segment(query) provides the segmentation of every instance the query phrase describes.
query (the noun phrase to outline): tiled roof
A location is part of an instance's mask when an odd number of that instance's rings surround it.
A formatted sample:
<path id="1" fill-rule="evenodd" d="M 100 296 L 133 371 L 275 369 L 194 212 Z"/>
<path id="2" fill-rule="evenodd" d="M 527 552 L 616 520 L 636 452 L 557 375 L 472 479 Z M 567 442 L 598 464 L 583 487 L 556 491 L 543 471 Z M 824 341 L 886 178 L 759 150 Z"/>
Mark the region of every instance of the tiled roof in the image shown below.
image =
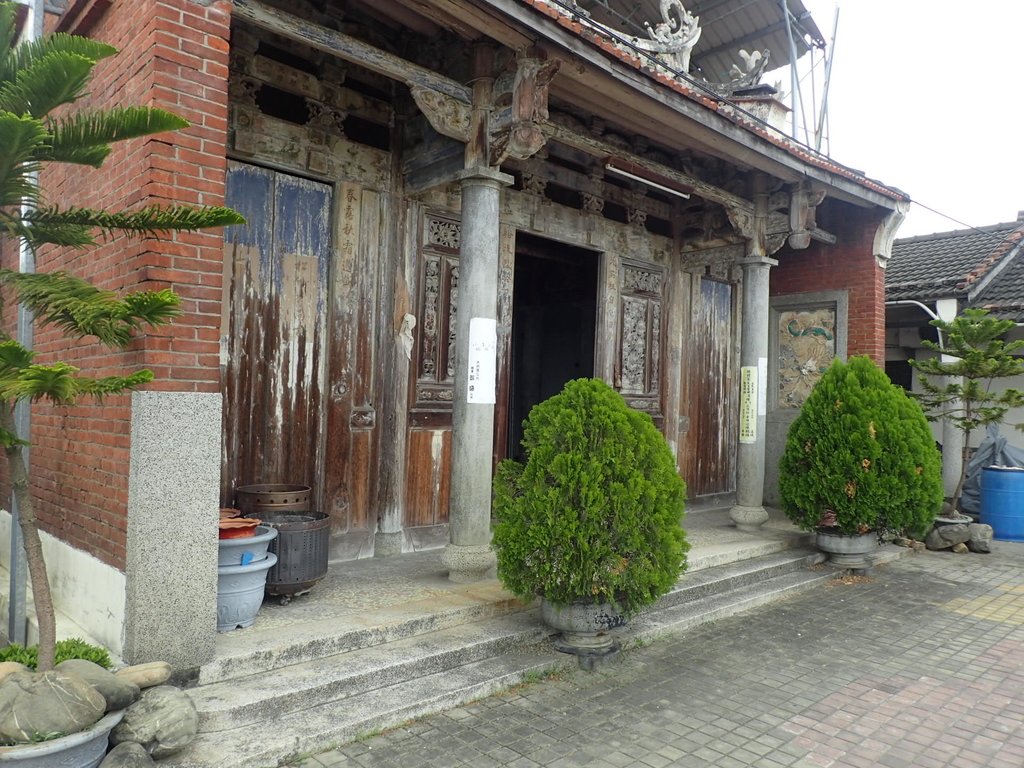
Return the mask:
<path id="1" fill-rule="evenodd" d="M 668 74 L 663 68 L 653 66 L 651 62 L 623 49 L 603 33 L 599 33 L 581 21 L 578 15 L 546 0 L 518 0 L 523 4 L 533 8 L 608 55 L 637 69 L 667 88 L 704 106 L 752 133 L 757 135 L 807 164 L 848 179 L 865 188 L 894 200 L 909 200 L 909 196 L 902 191 L 869 178 L 860 172 L 837 163 L 748 115 L 729 102 L 710 92 Z"/>
<path id="2" fill-rule="evenodd" d="M 988 301 L 993 307 L 1017 303 L 1024 308 L 1024 255 L 1020 254 L 1020 245 L 1024 235 L 1024 221 L 1016 221 L 979 228 L 952 231 L 895 240 L 885 277 L 887 300 L 915 299 L 921 301 L 955 297 L 968 300 L 969 306 L 984 306 Z M 1013 261 L 1006 265 L 1006 259 L 1011 257 Z M 985 280 L 990 277 L 992 281 L 986 285 Z"/>

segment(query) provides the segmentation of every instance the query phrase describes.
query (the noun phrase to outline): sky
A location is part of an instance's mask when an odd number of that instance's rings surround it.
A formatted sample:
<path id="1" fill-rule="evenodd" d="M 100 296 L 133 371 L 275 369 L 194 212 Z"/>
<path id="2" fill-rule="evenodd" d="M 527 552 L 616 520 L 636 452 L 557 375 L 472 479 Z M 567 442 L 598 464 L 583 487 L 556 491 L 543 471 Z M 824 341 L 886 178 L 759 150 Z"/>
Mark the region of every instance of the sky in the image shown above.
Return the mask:
<path id="1" fill-rule="evenodd" d="M 1013 221 L 1024 207 L 1024 2 L 1020 0 L 974 0 L 956 3 L 944 0 L 803 0 L 827 42 L 832 43 L 833 18 L 838 3 L 839 19 L 829 91 L 829 148 L 832 159 L 909 194 L 915 202 L 896 237 L 902 237 Z M 769 72 L 763 80 L 774 83 L 780 74 Z M 782 70 L 784 91 L 789 91 L 788 75 Z"/>

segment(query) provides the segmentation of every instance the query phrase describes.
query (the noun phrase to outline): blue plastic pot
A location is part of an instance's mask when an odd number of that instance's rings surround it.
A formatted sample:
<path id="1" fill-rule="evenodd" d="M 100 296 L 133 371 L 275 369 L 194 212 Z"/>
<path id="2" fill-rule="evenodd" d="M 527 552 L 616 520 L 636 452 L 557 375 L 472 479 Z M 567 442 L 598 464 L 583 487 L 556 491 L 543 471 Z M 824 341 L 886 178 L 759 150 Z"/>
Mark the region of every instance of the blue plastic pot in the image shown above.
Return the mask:
<path id="1" fill-rule="evenodd" d="M 218 592 L 217 597 L 218 609 L 217 632 L 224 632 L 252 626 L 263 600 L 268 571 L 277 563 L 277 555 L 268 554 L 264 559 L 244 565 L 230 565 L 218 567 Z"/>

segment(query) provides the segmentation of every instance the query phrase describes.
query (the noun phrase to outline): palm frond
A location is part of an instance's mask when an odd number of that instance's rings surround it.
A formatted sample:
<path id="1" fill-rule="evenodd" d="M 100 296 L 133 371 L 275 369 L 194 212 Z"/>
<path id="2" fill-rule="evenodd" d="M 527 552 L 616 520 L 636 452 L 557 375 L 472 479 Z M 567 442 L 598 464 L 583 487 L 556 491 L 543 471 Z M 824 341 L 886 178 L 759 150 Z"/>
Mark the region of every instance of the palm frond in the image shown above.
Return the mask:
<path id="1" fill-rule="evenodd" d="M 60 209 L 53 207 L 46 207 L 29 212 L 26 217 L 26 223 L 31 226 L 77 226 L 97 229 L 107 237 L 119 233 L 150 235 L 183 230 L 191 231 L 204 228 L 246 223 L 244 218 L 236 212 L 225 207 L 150 206 L 131 212 L 114 212 L 85 208 Z"/>
<path id="2" fill-rule="evenodd" d="M 95 62 L 79 54 L 68 52 L 50 52 L 41 58 L 30 62 L 28 66 L 16 72 L 14 80 L 0 83 L 0 111 L 7 111 L 18 115 L 29 114 L 37 118 L 41 118 L 60 105 L 71 103 L 83 93 Z"/>
<path id="3" fill-rule="evenodd" d="M 31 364 L 22 369 L 17 376 L 0 379 L 0 399 L 11 401 L 48 399 L 59 405 L 71 404 L 75 402 L 79 389 L 74 378 L 79 369 L 64 362 L 58 362 L 50 365 Z"/>
<path id="4" fill-rule="evenodd" d="M 36 354 L 16 341 L 8 339 L 0 343 L 0 380 L 14 377 L 23 369 L 31 364 Z"/>
<path id="5" fill-rule="evenodd" d="M 181 117 L 161 109 L 142 107 L 127 107 L 87 113 L 79 113 L 57 120 L 49 126 L 53 136 L 50 150 L 39 159 L 90 165 L 98 168 L 110 151 L 109 144 L 113 142 L 188 127 L 189 123 Z"/>
<path id="6" fill-rule="evenodd" d="M 131 293 L 121 298 L 109 291 L 101 290 L 86 281 L 66 273 L 23 273 L 10 270 L 0 270 L 0 284 L 12 286 L 21 302 L 34 312 L 38 323 L 54 326 L 74 337 L 94 336 L 105 345 L 113 347 L 125 346 L 136 332 L 144 326 L 154 327 L 168 322 L 179 313 L 180 299 L 170 290 Z"/>
<path id="7" fill-rule="evenodd" d="M 16 25 L 16 6 L 12 3 L 0 3 L 0 75 L 5 71 L 11 58 L 15 43 Z M 1 75 L 0 82 L 4 82 Z"/>
<path id="8" fill-rule="evenodd" d="M 101 399 L 106 395 L 118 394 L 135 389 L 152 381 L 154 377 L 153 373 L 147 369 L 141 369 L 126 376 L 115 376 L 98 378 L 76 377 L 76 385 L 79 395 L 86 395 Z"/>
<path id="9" fill-rule="evenodd" d="M 67 53 L 80 56 L 94 63 L 117 53 L 117 49 L 111 46 L 89 38 L 60 33 L 54 33 L 43 38 L 13 46 L 13 41 L 9 42 L 5 48 L 7 55 L 0 57 L 0 83 L 12 82 L 17 78 L 18 73 L 30 67 L 33 63 L 53 53 Z M 8 3 L 3 3 L 0 7 L 8 7 Z M 0 25 L 0 35 L 4 28 Z"/>
<path id="10" fill-rule="evenodd" d="M 23 200 L 38 200 L 38 187 L 31 180 L 29 174 L 40 168 L 33 157 L 48 143 L 49 135 L 41 122 L 31 117 L 0 111 L 0 184 L 0 207 L 20 205 Z"/>

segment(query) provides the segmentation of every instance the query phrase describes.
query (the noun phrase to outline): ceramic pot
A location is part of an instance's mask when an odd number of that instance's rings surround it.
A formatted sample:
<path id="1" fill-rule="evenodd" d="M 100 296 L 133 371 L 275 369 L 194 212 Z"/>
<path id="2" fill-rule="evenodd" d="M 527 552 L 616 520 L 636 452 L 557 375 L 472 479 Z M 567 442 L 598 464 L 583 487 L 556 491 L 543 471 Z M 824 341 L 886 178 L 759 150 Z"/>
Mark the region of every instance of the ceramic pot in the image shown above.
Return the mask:
<path id="1" fill-rule="evenodd" d="M 874 530 L 863 534 L 846 535 L 829 531 L 819 530 L 816 534 L 816 544 L 818 548 L 829 554 L 829 564 L 838 568 L 857 570 L 865 570 L 871 567 L 870 555 L 876 551 L 878 546 L 877 536 Z"/>
<path id="2" fill-rule="evenodd" d="M 85 730 L 55 739 L 37 743 L 12 746 L 0 747 L 0 764 L 17 766 L 17 768 L 53 768 L 57 766 L 64 768 L 97 768 L 107 753 L 110 732 L 122 719 L 126 710 L 118 710 L 107 714 L 96 723 Z"/>
<path id="3" fill-rule="evenodd" d="M 267 525 L 261 525 L 253 529 L 255 534 L 241 538 L 221 538 L 218 543 L 218 566 L 247 565 L 266 559 L 270 544 L 277 537 L 278 533 L 274 527 Z"/>
<path id="4" fill-rule="evenodd" d="M 252 626 L 263 600 L 268 571 L 277 563 L 277 556 L 268 553 L 264 559 L 245 565 L 228 565 L 218 567 L 217 620 L 217 632 L 224 632 Z"/>
<path id="5" fill-rule="evenodd" d="M 614 637 L 610 634 L 610 630 L 626 625 L 625 617 L 611 605 L 606 603 L 590 603 L 554 604 L 542 598 L 541 605 L 542 618 L 548 626 L 561 631 L 563 644 L 570 648 L 588 652 L 609 650 L 614 646 Z"/>

